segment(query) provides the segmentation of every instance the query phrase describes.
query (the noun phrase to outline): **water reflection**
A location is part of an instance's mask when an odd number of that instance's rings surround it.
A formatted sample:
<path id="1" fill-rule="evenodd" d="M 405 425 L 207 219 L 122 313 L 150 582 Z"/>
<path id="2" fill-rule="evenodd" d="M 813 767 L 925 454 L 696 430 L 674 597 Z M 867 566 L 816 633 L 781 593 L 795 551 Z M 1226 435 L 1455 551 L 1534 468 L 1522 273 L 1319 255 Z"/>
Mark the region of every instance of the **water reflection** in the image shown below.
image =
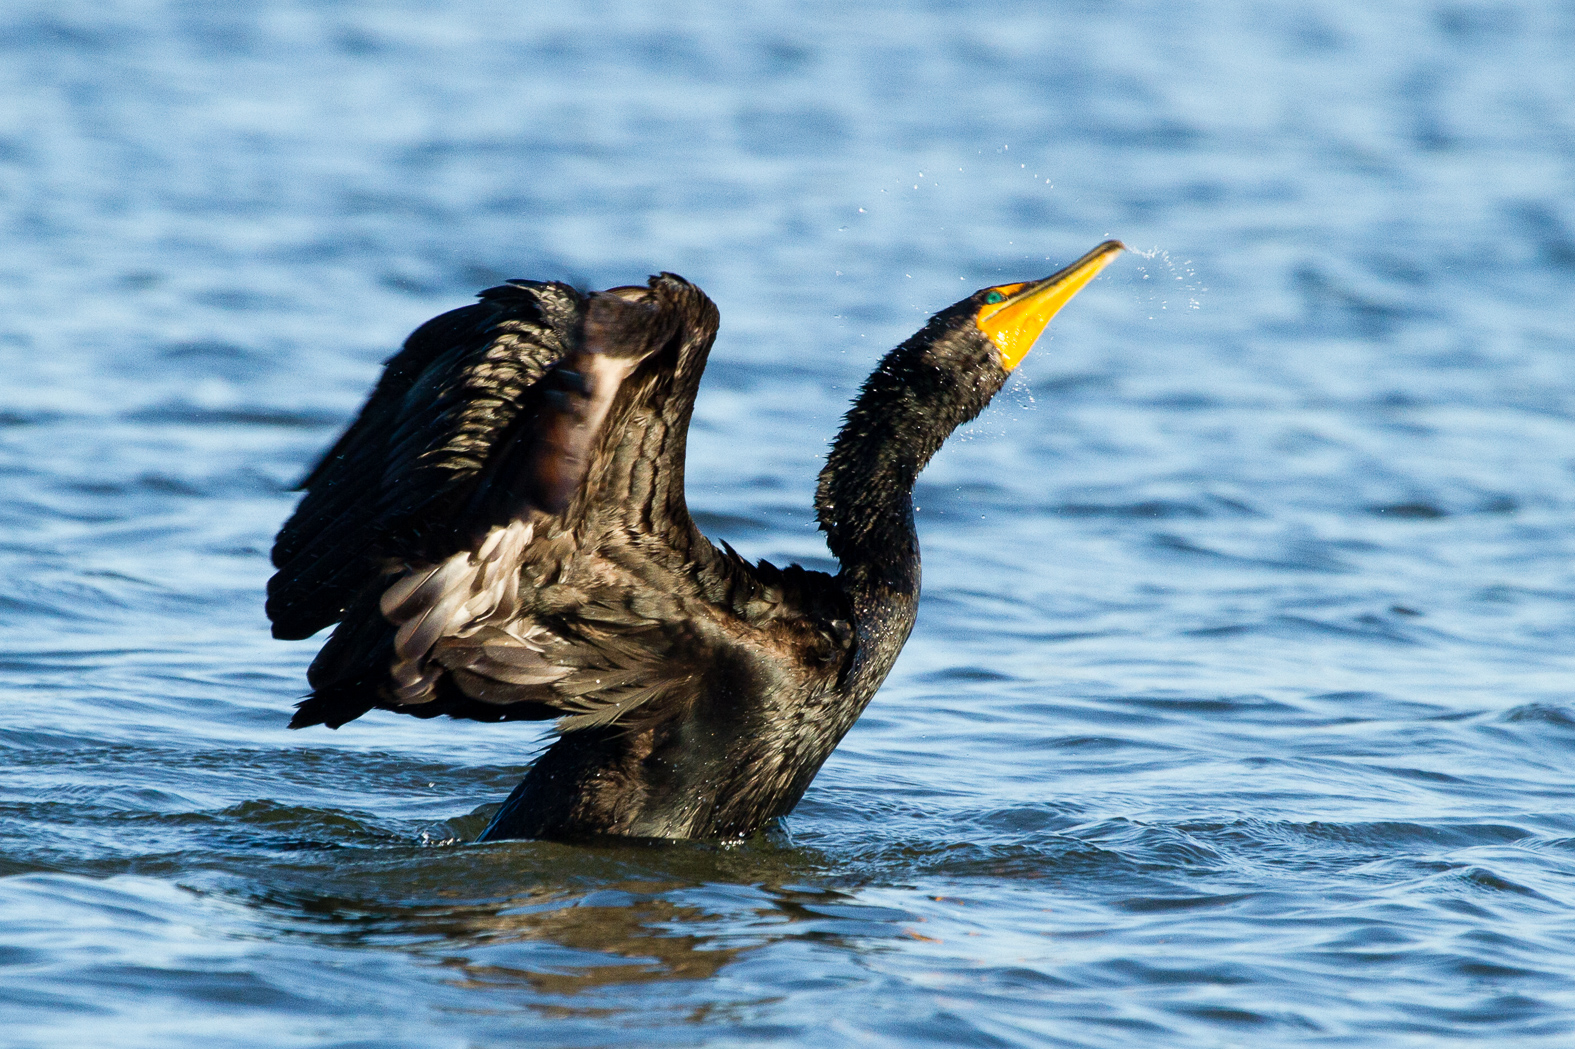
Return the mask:
<path id="1" fill-rule="evenodd" d="M 397 951 L 421 963 L 443 967 L 452 987 L 520 990 L 531 1008 L 569 1009 L 579 1015 L 605 1015 L 619 1010 L 606 1006 L 532 1001 L 537 996 L 560 999 L 660 982 L 704 981 L 760 948 L 795 938 L 836 946 L 854 938 L 902 936 L 896 922 L 912 917 L 903 911 L 860 903 L 852 892 L 820 884 L 829 872 L 820 855 L 763 835 L 739 849 L 697 844 L 612 843 L 572 846 L 527 842 L 381 850 L 359 861 L 340 849 L 321 863 L 304 866 L 265 887 L 252 884 L 237 892 L 244 904 L 262 913 L 269 939 L 308 941 L 320 947 Z"/>
<path id="2" fill-rule="evenodd" d="M 502 911 L 466 915 L 463 935 L 471 947 L 465 957 L 443 956 L 442 964 L 458 969 L 462 983 L 469 986 L 526 985 L 543 994 L 574 995 L 608 986 L 709 978 L 746 951 L 760 945 L 722 947 L 714 936 L 693 931 L 709 922 L 717 932 L 725 919 L 694 906 L 676 903 L 661 894 L 675 887 L 632 884 L 578 898 L 539 899 L 528 896 Z M 534 945 L 540 943 L 560 948 L 564 957 L 546 957 Z M 625 898 L 598 904 L 609 892 Z M 769 910 L 761 908 L 755 913 L 763 918 Z"/>

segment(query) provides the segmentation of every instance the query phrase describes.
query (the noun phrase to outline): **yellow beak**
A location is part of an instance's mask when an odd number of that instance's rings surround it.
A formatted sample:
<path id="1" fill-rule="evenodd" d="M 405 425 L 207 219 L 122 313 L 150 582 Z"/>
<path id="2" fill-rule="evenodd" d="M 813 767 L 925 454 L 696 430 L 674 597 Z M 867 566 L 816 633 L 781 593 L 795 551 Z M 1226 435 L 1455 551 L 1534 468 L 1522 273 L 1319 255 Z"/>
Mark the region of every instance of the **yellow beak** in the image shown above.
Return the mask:
<path id="1" fill-rule="evenodd" d="M 1055 314 L 1126 247 L 1119 241 L 1111 240 L 1103 243 L 1075 262 L 1049 277 L 1035 282 L 999 286 L 990 290 L 990 296 L 1001 295 L 1000 299 L 982 306 L 975 317 L 975 325 L 993 340 L 998 347 L 1003 368 L 1008 371 L 1014 369 L 1027 354 Z"/>

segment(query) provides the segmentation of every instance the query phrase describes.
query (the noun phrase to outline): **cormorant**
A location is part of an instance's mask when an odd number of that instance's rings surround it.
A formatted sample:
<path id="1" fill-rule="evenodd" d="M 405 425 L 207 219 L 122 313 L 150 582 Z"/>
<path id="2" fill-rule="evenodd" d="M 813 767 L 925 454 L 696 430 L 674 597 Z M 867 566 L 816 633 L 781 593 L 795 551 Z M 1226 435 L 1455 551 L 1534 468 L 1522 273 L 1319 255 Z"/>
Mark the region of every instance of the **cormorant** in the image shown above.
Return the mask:
<path id="1" fill-rule="evenodd" d="M 729 545 L 713 546 L 691 520 L 684 494 L 685 441 L 698 386 L 718 325 L 718 310 L 697 287 L 668 272 L 637 286 L 585 294 L 558 282 L 512 281 L 418 327 L 387 367 L 357 419 L 302 482 L 306 494 L 276 539 L 267 608 L 276 638 L 301 639 L 338 622 L 307 673 L 312 690 L 289 724 L 339 726 L 372 709 L 493 721 L 557 718 L 557 739 L 534 763 L 479 839 L 623 836 L 737 840 L 790 811 L 886 677 L 915 622 L 921 572 L 911 497 L 915 478 L 951 432 L 983 410 L 1059 309 L 1123 249 L 1109 240 L 1048 279 L 988 287 L 943 310 L 882 360 L 853 403 L 819 477 L 815 510 L 840 573 L 746 563 Z"/>

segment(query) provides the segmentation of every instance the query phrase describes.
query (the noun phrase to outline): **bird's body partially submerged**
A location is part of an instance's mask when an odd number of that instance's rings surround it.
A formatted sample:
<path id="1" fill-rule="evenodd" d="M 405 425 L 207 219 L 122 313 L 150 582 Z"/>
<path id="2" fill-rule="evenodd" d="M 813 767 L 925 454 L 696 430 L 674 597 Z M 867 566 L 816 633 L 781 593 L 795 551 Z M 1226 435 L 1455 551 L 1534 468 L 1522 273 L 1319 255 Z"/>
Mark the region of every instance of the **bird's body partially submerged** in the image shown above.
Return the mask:
<path id="1" fill-rule="evenodd" d="M 817 495 L 818 518 L 843 569 L 838 575 L 747 562 L 697 531 L 684 499 L 684 454 L 690 414 L 718 321 L 715 308 L 697 288 L 667 273 L 647 285 L 587 295 L 556 283 L 514 282 L 421 326 L 392 360 L 358 419 L 306 479 L 303 501 L 277 538 L 268 607 L 276 637 L 301 638 L 339 622 L 307 674 L 313 688 L 291 725 L 342 724 L 376 707 L 427 717 L 443 714 L 480 720 L 559 719 L 559 737 L 534 764 L 482 838 L 593 836 L 726 839 L 742 837 L 790 810 L 884 679 L 913 626 L 919 591 L 919 558 L 910 502 L 914 478 L 952 430 L 981 411 L 1054 312 L 1120 250 L 1109 242 L 1045 282 L 986 289 L 947 309 L 890 355 L 867 381 L 828 457 Z"/>

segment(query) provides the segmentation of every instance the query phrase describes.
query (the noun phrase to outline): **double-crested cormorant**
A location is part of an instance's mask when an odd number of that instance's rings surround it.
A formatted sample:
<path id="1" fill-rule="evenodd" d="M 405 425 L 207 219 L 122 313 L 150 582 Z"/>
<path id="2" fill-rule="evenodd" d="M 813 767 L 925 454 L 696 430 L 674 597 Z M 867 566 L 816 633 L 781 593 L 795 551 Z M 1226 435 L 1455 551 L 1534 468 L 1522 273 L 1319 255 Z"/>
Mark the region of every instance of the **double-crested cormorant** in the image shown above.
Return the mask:
<path id="1" fill-rule="evenodd" d="M 558 738 L 531 767 L 480 839 L 569 838 L 601 834 L 677 839 L 738 839 L 789 812 L 885 678 L 914 624 L 921 574 L 911 495 L 916 477 L 951 432 L 984 409 L 1057 311 L 1123 248 L 1110 240 L 1048 279 L 986 288 L 943 310 L 884 359 L 862 387 L 820 474 L 815 508 L 840 574 L 746 563 L 730 546 L 714 547 L 692 522 L 683 494 L 686 437 L 697 389 L 718 325 L 717 309 L 699 289 L 673 274 L 587 296 L 560 282 L 513 281 L 419 327 L 390 362 L 359 416 L 304 481 L 305 496 L 276 539 L 267 608 L 276 638 L 299 639 L 339 623 L 308 670 L 311 691 L 290 724 L 340 726 L 373 708 L 483 720 L 558 719 Z"/>

